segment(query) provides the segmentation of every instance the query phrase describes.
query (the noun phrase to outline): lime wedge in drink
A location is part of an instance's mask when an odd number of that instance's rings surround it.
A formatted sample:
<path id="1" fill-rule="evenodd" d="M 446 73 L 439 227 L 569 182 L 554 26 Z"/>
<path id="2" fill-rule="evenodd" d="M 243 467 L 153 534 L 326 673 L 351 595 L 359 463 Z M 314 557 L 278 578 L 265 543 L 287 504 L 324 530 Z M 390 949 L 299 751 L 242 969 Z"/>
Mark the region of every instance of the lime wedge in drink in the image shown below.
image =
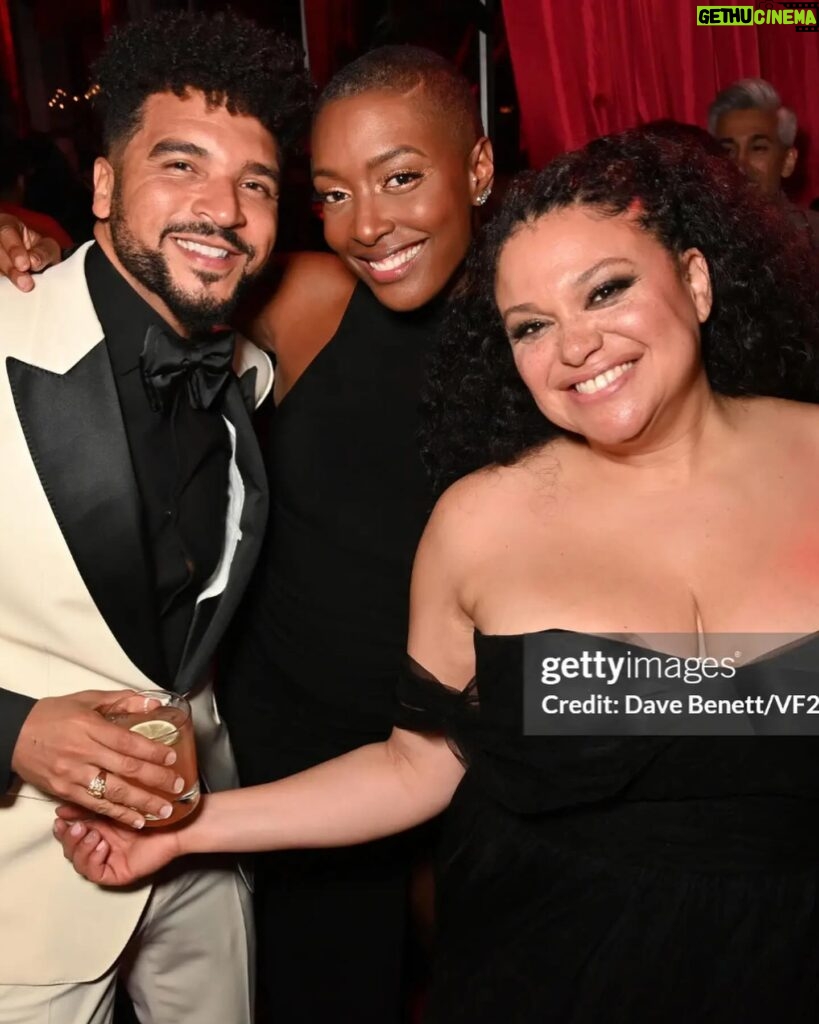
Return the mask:
<path id="1" fill-rule="evenodd" d="M 134 732 L 149 739 L 158 741 L 168 745 L 174 745 L 179 737 L 179 733 L 173 724 L 164 720 L 149 720 L 149 721 L 137 723 L 131 726 L 129 731 Z"/>

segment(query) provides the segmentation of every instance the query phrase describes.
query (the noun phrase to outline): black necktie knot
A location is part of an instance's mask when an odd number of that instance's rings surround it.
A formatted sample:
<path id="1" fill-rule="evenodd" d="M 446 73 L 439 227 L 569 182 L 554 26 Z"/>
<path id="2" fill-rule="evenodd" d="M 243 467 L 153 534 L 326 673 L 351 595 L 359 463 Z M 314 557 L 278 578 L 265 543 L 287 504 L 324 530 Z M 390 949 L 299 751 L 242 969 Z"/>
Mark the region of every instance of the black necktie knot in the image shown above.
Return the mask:
<path id="1" fill-rule="evenodd" d="M 190 405 L 196 409 L 208 409 L 215 402 L 230 376 L 233 361 L 234 335 L 228 331 L 214 334 L 204 339 L 181 339 L 170 330 L 152 324 L 147 330 L 140 360 L 140 367 L 146 391 L 152 408 L 156 411 L 168 410 L 180 388 L 185 387 Z"/>

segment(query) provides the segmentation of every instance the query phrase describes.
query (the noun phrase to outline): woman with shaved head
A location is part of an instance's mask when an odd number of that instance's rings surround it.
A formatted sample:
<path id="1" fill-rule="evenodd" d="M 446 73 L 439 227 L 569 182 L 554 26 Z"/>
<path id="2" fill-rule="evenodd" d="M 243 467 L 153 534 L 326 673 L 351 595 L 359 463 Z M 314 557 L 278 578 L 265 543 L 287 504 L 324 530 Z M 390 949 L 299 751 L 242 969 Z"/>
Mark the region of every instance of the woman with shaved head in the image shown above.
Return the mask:
<path id="1" fill-rule="evenodd" d="M 418 452 L 418 410 L 424 365 L 449 293 L 469 247 L 476 207 L 488 197 L 493 173 L 490 143 L 483 136 L 468 82 L 449 64 L 428 50 L 389 46 L 366 55 L 340 72 L 319 98 L 312 136 L 313 182 L 322 204 L 325 239 L 338 256 L 305 252 L 292 260 L 274 297 L 253 324 L 252 337 L 277 355 L 277 376 L 268 461 L 272 509 L 266 547 L 222 670 L 222 702 L 237 751 L 244 785 L 273 781 L 390 734 L 395 684 L 406 642 L 410 568 L 433 499 Z M 256 900 L 262 998 L 276 1024 L 354 1019 L 359 1024 L 386 1024 L 400 1019 L 405 911 L 412 840 L 397 838 L 349 849 L 268 854 L 256 861 Z"/>

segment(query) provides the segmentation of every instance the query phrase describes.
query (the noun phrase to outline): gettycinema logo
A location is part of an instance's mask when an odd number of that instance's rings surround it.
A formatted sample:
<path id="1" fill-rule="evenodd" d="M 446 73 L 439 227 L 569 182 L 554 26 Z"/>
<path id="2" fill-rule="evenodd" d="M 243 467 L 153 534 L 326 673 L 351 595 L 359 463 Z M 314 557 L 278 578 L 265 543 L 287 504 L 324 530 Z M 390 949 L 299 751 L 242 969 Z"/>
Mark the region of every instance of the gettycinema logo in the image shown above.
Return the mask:
<path id="1" fill-rule="evenodd" d="M 766 9 L 750 6 L 697 6 L 697 24 L 710 26 L 777 25 L 793 26 L 797 32 L 819 32 L 819 2 L 793 2 L 791 3 L 778 3 L 775 8 L 770 7 Z"/>

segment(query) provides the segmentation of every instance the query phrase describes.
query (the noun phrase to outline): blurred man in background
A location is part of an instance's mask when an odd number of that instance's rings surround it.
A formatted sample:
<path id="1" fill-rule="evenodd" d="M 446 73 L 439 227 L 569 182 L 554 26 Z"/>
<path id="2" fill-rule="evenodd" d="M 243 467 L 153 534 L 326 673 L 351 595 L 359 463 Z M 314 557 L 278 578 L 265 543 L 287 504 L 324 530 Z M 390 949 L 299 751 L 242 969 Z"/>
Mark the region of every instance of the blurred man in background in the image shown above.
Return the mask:
<path id="1" fill-rule="evenodd" d="M 710 132 L 721 144 L 729 157 L 764 191 L 773 197 L 782 196 L 782 182 L 793 174 L 799 155 L 795 145 L 798 125 L 796 114 L 783 105 L 778 91 L 769 82 L 759 78 L 750 78 L 737 81 L 719 92 L 709 108 L 708 125 Z M 804 210 L 788 202 L 789 212 L 795 227 L 804 231 L 813 248 L 819 248 L 819 214 L 812 210 Z"/>

